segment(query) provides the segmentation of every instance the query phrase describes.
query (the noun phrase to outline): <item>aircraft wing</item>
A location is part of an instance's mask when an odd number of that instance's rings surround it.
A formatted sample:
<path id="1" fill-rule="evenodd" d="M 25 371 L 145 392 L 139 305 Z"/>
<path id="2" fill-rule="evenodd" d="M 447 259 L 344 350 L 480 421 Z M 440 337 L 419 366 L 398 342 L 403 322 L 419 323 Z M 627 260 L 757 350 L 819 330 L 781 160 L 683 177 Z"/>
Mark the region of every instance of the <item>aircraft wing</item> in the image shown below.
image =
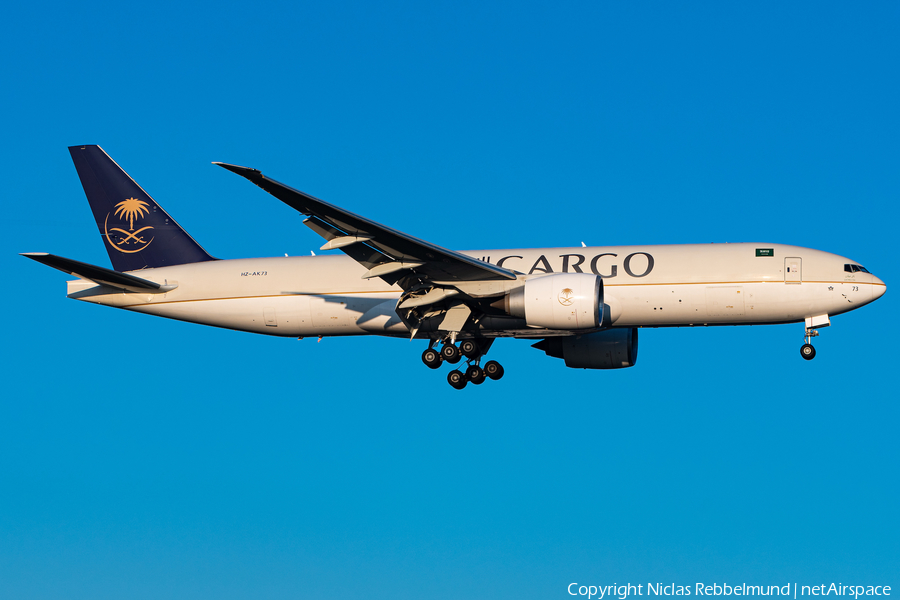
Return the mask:
<path id="1" fill-rule="evenodd" d="M 301 213 L 309 216 L 304 223 L 327 240 L 322 249 L 340 249 L 368 269 L 363 278 L 380 277 L 388 283 L 393 284 L 412 272 L 435 282 L 447 282 L 516 280 L 515 272 L 424 241 L 345 210 L 278 182 L 251 168 L 216 162 L 215 164 L 242 176 Z"/>

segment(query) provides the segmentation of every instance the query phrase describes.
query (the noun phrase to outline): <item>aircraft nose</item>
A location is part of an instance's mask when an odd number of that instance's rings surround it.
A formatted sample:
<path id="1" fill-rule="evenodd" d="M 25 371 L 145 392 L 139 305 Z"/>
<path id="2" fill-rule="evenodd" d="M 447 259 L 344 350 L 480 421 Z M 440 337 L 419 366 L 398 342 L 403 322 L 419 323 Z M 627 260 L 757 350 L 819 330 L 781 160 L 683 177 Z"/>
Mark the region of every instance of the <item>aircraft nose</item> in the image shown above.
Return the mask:
<path id="1" fill-rule="evenodd" d="M 872 301 L 876 300 L 884 294 L 886 290 L 886 284 L 877 277 L 873 277 L 872 294 Z"/>

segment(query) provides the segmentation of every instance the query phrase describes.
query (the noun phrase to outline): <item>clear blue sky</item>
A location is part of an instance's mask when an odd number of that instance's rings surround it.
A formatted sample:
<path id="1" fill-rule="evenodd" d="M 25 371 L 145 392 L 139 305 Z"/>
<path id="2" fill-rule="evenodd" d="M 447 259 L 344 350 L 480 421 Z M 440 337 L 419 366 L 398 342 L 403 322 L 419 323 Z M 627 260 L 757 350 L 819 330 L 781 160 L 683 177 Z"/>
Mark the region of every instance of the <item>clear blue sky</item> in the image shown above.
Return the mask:
<path id="1" fill-rule="evenodd" d="M 105 3 L 89 2 L 9 5 L 0 24 L 4 234 L 0 239 L 5 280 L 0 421 L 0 597 L 22 599 L 205 598 L 566 599 L 568 583 L 900 584 L 898 389 L 896 374 L 897 203 L 900 198 L 900 5 L 892 2 L 519 3 Z M 418 361 L 423 344 L 387 339 L 271 339 L 117 311 L 65 299 L 65 276 L 16 255 L 38 250 L 109 266 L 66 146 L 99 143 L 212 254 L 225 258 L 307 253 L 322 243 L 290 209 L 210 161 L 251 165 L 290 185 L 416 236 L 453 248 L 758 241 L 790 243 L 850 256 L 887 281 L 889 292 L 875 304 L 835 319 L 818 340 L 815 361 L 800 359 L 803 325 L 642 331 L 638 366 L 617 372 L 574 371 L 517 340 L 500 341 L 491 353 L 506 365 L 506 378 L 458 393 Z"/>

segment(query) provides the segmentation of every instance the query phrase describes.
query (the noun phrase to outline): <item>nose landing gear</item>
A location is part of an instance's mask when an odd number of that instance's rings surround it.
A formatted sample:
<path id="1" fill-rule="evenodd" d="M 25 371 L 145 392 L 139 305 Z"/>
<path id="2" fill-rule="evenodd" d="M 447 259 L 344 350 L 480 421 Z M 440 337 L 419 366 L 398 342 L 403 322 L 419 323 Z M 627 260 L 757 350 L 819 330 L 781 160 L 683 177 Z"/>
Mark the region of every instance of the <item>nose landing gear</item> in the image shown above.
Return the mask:
<path id="1" fill-rule="evenodd" d="M 802 357 L 806 360 L 812 360 L 816 355 L 816 351 L 811 342 L 812 338 L 820 335 L 817 329 L 830 326 L 830 320 L 828 314 L 823 314 L 815 316 L 806 317 L 805 322 L 805 342 L 800 351 Z"/>
<path id="2" fill-rule="evenodd" d="M 801 347 L 800 352 L 802 357 L 806 360 L 812 360 L 816 355 L 816 351 L 811 343 L 811 339 L 818 336 L 819 332 L 814 329 L 806 328 L 805 333 L 805 342 Z"/>

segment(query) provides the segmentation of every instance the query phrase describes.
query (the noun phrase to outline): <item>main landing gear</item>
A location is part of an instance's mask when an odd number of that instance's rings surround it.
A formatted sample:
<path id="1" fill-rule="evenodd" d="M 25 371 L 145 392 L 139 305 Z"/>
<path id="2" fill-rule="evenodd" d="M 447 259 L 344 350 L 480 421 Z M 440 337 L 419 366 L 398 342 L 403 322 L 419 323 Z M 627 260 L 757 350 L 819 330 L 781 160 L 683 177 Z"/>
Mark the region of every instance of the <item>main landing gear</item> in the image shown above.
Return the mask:
<path id="1" fill-rule="evenodd" d="M 504 375 L 504 368 L 496 361 L 488 361 L 483 368 L 480 364 L 481 359 L 487 352 L 493 340 L 486 340 L 481 342 L 474 340 L 463 340 L 458 347 L 452 343 L 446 342 L 439 352 L 433 347 L 434 343 L 422 353 L 422 362 L 431 369 L 438 369 L 444 361 L 455 365 L 465 356 L 467 365 L 464 371 L 456 369 L 449 373 L 447 379 L 449 384 L 456 389 L 463 389 L 470 382 L 474 385 L 479 385 L 488 379 L 499 380 Z"/>

